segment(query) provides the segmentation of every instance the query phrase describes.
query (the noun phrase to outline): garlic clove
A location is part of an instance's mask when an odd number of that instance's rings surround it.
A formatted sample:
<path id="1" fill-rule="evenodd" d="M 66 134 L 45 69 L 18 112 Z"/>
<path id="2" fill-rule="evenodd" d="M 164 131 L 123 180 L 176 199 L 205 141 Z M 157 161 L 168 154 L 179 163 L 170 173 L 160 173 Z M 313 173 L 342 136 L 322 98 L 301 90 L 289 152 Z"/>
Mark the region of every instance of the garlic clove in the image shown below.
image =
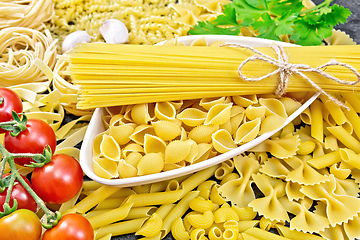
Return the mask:
<path id="1" fill-rule="evenodd" d="M 62 51 L 63 53 L 73 48 L 79 43 L 89 43 L 91 40 L 91 36 L 85 31 L 75 31 L 67 36 L 64 40 L 62 44 Z"/>
<path id="2" fill-rule="evenodd" d="M 129 35 L 128 30 L 125 25 L 124 23 L 117 19 L 109 19 L 105 21 L 99 29 L 99 31 L 107 43 L 114 44 L 121 44 L 129 42 Z"/>

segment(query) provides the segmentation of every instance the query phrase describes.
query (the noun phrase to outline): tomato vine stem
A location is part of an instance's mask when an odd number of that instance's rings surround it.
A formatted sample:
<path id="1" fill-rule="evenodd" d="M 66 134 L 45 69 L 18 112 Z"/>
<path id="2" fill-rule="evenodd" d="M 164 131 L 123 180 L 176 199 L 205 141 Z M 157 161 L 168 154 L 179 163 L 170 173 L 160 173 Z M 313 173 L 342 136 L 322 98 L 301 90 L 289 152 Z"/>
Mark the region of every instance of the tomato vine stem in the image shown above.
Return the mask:
<path id="1" fill-rule="evenodd" d="M 36 155 L 41 155 L 45 159 L 46 157 L 40 154 L 30 154 L 25 153 L 17 154 L 13 154 L 6 150 L 6 148 L 0 143 L 0 151 L 3 157 L 0 172 L 2 180 L 6 162 L 9 164 L 11 171 L 11 177 L 9 183 L 6 197 L 4 207 L 4 212 L 0 214 L 0 215 L 7 215 L 15 211 L 17 207 L 16 201 L 14 198 L 14 204 L 12 208 L 8 207 L 10 200 L 11 194 L 16 178 L 19 182 L 28 192 L 34 199 L 37 204 L 44 212 L 46 216 L 46 221 L 41 224 L 47 229 L 51 228 L 57 224 L 61 217 L 61 212 L 54 212 L 48 209 L 45 203 L 34 191 L 26 182 L 22 177 L 18 171 L 15 163 L 14 158 L 23 157 L 33 157 Z"/>

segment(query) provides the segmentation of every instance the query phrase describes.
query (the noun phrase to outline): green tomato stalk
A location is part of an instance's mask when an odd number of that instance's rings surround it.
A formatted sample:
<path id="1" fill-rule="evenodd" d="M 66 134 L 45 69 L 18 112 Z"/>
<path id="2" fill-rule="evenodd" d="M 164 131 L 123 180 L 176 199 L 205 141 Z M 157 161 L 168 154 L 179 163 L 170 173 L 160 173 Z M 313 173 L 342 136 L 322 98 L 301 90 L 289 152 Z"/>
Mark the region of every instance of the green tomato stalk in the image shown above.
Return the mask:
<path id="1" fill-rule="evenodd" d="M 0 218 L 13 212 L 17 209 L 17 203 L 15 199 L 14 200 L 13 208 L 9 204 L 11 194 L 15 181 L 18 180 L 34 199 L 37 204 L 44 212 L 46 216 L 46 221 L 42 223 L 44 228 L 49 229 L 56 225 L 61 218 L 61 213 L 57 211 L 53 212 L 47 208 L 45 203 L 33 190 L 26 182 L 19 173 L 16 167 L 14 159 L 21 157 L 30 157 L 37 161 L 41 159 L 45 161 L 43 163 L 50 161 L 52 155 L 50 147 L 45 147 L 44 150 L 43 155 L 39 154 L 30 154 L 25 153 L 17 154 L 13 154 L 6 150 L 4 146 L 0 143 L 0 151 L 3 157 L 2 162 L 0 166 L 0 184 L 1 188 L 0 190 L 5 191 L 6 187 L 8 189 L 4 205 L 4 212 L 0 212 Z M 8 163 L 11 170 L 10 179 L 8 178 L 3 179 L 3 176 L 6 163 Z"/>

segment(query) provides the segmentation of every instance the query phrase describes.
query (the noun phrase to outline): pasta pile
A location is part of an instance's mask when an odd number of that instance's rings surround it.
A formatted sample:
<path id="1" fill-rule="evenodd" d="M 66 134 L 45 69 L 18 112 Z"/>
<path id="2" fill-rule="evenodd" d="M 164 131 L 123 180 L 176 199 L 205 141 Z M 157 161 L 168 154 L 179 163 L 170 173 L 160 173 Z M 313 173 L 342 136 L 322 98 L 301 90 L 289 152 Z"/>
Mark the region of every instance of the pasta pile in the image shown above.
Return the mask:
<path id="1" fill-rule="evenodd" d="M 0 2 L 0 30 L 5 28 L 12 27 L 25 27 L 30 28 L 34 30 L 43 30 L 45 26 L 44 23 L 51 19 L 54 15 L 55 11 L 54 6 L 52 0 L 26 0 L 22 1 L 16 0 L 14 1 L 4 0 Z"/>
<path id="2" fill-rule="evenodd" d="M 204 98 L 200 100 L 194 100 L 171 102 L 161 102 L 145 104 L 125 105 L 118 108 L 107 108 L 107 113 L 104 118 L 107 130 L 97 135 L 93 143 L 93 167 L 95 174 L 105 179 L 134 177 L 162 172 L 194 164 L 228 151 L 253 140 L 258 136 L 275 130 L 283 126 L 287 117 L 301 106 L 300 102 L 286 97 L 279 99 L 268 96 L 247 95 L 249 96 L 239 96 L 215 98 Z M 294 141 L 294 149 L 298 142 Z"/>
<path id="3" fill-rule="evenodd" d="M 56 40 L 54 41 L 47 30 L 44 34 L 37 30 L 34 30 L 30 28 L 18 27 L 11 27 L 0 30 L 0 87 L 6 87 L 26 83 L 47 81 L 53 79 L 48 79 L 44 72 L 40 70 L 34 62 L 39 61 L 45 68 L 49 70 L 52 76 L 51 70 L 55 67 L 57 53 L 56 50 Z"/>
<path id="4" fill-rule="evenodd" d="M 240 65 L 255 54 L 247 48 L 235 47 L 172 46 L 126 45 L 111 46 L 100 43 L 80 44 L 64 57 L 69 59 L 70 65 L 69 72 L 75 83 L 80 86 L 78 108 L 83 109 L 94 107 L 100 107 L 164 101 L 226 96 L 254 94 L 274 93 L 279 84 L 279 74 L 274 74 L 258 82 L 246 81 L 239 77 L 238 69 Z M 310 47 L 289 47 L 285 49 L 286 54 L 290 56 L 290 64 L 305 64 L 315 68 L 328 63 L 333 59 L 350 65 L 356 69 L 360 69 L 358 58 L 360 52 L 360 48 L 356 46 L 314 46 Z M 326 92 L 357 92 L 359 88 L 358 84 L 354 86 L 346 86 L 315 72 L 306 71 L 302 72 Z M 242 69 L 242 73 L 251 78 L 261 77 L 278 70 L 280 66 L 260 60 L 248 62 Z M 347 68 L 338 65 L 325 68 L 325 72 L 349 83 L 358 81 L 359 77 Z M 290 82 L 287 87 L 287 92 L 308 91 L 315 91 L 314 87 L 301 76 L 295 73 L 290 76 Z M 278 59 L 273 50 L 268 48 L 256 48 L 268 56 Z"/>
<path id="5" fill-rule="evenodd" d="M 190 175 L 156 183 L 119 189 L 90 181 L 85 183 L 82 200 L 63 209 L 63 213 L 78 212 L 84 214 L 93 225 L 97 239 L 109 239 L 114 236 L 134 233 L 141 238 L 163 239 L 169 232 L 175 240 L 228 239 L 308 239 L 312 240 L 329 239 L 358 239 L 360 235 L 360 197 L 359 199 L 360 167 L 359 146 L 360 98 L 359 94 L 336 94 L 338 98 L 345 102 L 349 110 L 340 107 L 323 97 L 317 100 L 295 120 L 269 139 L 245 153 L 212 167 Z M 108 108 L 114 115 L 119 108 Z M 295 98 L 301 97 L 296 93 L 288 97 Z"/>
<path id="6" fill-rule="evenodd" d="M 153 44 L 167 39 L 171 39 L 177 36 L 182 36 L 186 35 L 191 26 L 199 20 L 205 20 L 213 18 L 222 12 L 222 7 L 229 0 L 212 0 L 208 1 L 200 0 L 193 1 L 185 0 L 180 1 L 170 0 L 161 0 L 157 1 L 151 0 L 114 0 L 110 1 L 104 0 L 88 0 L 84 1 L 74 0 L 55 0 L 55 12 L 56 16 L 47 26 L 61 43 L 68 34 L 77 30 L 85 30 L 97 41 L 102 40 L 98 31 L 103 22 L 107 19 L 114 18 L 123 22 L 129 30 L 129 42 L 135 44 Z"/>

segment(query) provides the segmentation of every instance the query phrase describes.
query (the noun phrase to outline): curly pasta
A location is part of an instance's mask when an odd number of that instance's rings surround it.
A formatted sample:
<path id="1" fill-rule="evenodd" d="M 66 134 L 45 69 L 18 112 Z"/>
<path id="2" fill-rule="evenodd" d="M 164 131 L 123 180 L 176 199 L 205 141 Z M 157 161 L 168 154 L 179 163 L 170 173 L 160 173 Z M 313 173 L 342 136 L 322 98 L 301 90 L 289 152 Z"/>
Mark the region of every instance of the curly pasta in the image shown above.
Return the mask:
<path id="1" fill-rule="evenodd" d="M 175 37 L 187 35 L 187 32 L 190 28 L 189 20 L 193 19 L 191 23 L 198 19 L 203 20 L 209 19 L 221 13 L 222 1 L 218 1 L 218 6 L 215 1 L 211 1 L 217 6 L 217 12 L 215 12 L 207 6 L 191 1 L 159 0 L 138 0 L 134 1 L 126 0 L 114 0 L 110 1 L 92 0 L 81 1 L 77 0 L 67 0 L 65 1 L 54 1 L 56 16 L 46 25 L 59 40 L 59 44 L 61 44 L 65 36 L 72 32 L 79 30 L 85 30 L 93 37 L 93 41 L 103 41 L 98 30 L 102 23 L 107 19 L 114 18 L 123 22 L 129 30 L 129 43 L 136 44 L 154 44 L 164 40 L 168 40 Z M 189 6 L 191 10 L 186 10 Z"/>
<path id="2" fill-rule="evenodd" d="M 52 0 L 30 0 L 20 1 L 1 1 L 0 4 L 1 8 L 0 17 L 0 30 L 9 27 L 28 27 L 33 29 L 40 30 L 44 29 L 44 22 L 50 20 L 54 15 L 54 5 Z"/>
<path id="3" fill-rule="evenodd" d="M 39 59 L 48 67 L 52 70 L 54 68 L 56 60 L 56 41 L 53 41 L 48 31 L 44 34 L 36 30 L 20 27 L 10 27 L 0 31 L 0 86 L 4 87 L 19 84 L 33 82 L 40 82 L 48 79 L 43 72 L 38 69 L 34 62 Z"/>

